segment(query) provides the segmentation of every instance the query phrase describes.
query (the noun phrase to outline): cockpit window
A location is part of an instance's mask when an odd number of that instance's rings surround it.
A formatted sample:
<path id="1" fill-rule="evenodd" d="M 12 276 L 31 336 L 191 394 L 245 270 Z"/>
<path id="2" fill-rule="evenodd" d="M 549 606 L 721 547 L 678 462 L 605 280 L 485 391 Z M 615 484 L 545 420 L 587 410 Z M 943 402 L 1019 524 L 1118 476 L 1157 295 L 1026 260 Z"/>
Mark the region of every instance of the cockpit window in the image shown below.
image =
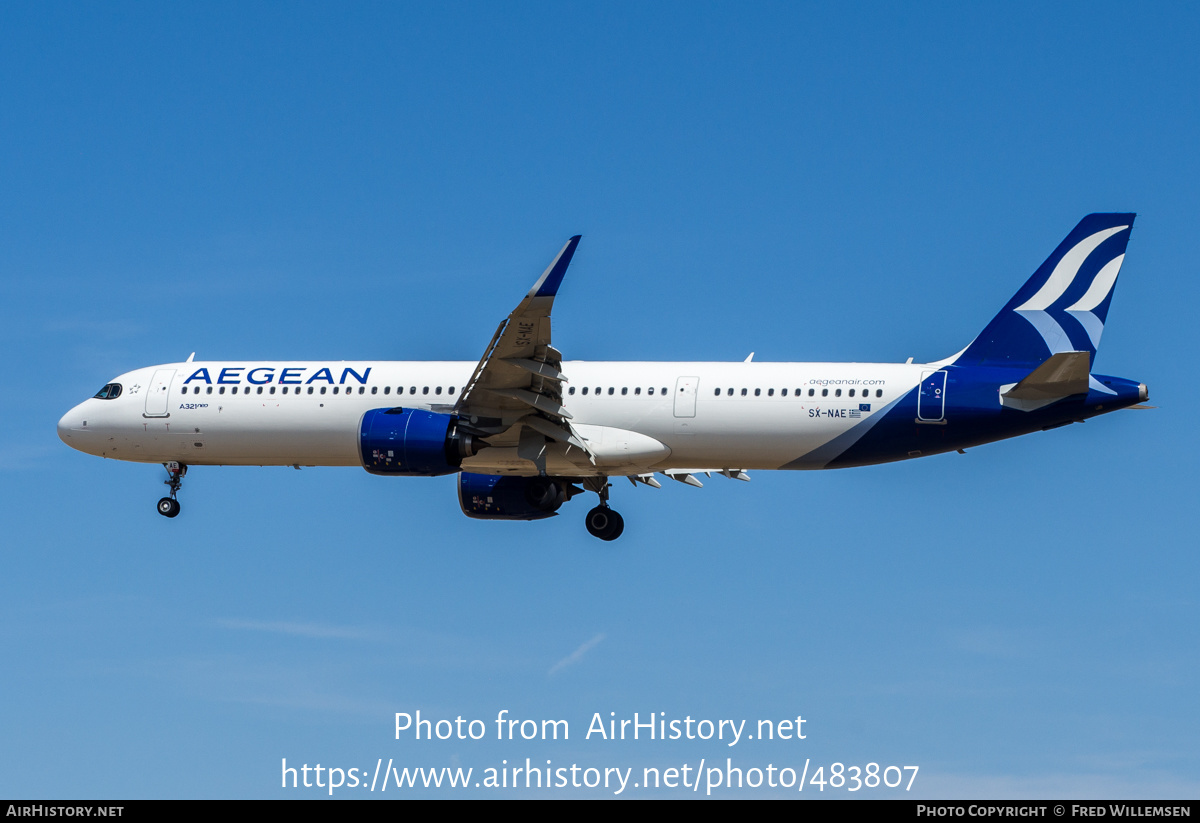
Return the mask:
<path id="1" fill-rule="evenodd" d="M 122 389 L 121 383 L 111 383 L 106 385 L 93 396 L 97 399 L 113 399 L 121 395 Z"/>

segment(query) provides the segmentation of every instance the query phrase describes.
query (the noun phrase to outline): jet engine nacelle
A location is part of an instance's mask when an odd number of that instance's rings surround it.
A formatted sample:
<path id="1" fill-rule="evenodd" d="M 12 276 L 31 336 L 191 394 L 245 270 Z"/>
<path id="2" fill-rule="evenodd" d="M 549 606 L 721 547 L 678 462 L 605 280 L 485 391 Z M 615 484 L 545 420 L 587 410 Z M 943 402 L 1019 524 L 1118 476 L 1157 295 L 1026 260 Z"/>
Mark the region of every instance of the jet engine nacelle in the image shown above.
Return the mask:
<path id="1" fill-rule="evenodd" d="M 436 476 L 458 472 L 463 458 L 472 455 L 482 447 L 471 435 L 458 431 L 457 419 L 450 415 L 414 409 L 392 408 L 368 410 L 363 416 L 360 426 L 360 451 L 362 464 L 369 473 L 384 475 L 419 476 Z"/>
<path id="2" fill-rule="evenodd" d="M 459 476 L 459 503 L 464 514 L 475 519 L 535 520 L 553 517 L 557 510 L 569 496 L 569 485 L 563 480 L 554 478 L 489 475 L 462 472 Z"/>

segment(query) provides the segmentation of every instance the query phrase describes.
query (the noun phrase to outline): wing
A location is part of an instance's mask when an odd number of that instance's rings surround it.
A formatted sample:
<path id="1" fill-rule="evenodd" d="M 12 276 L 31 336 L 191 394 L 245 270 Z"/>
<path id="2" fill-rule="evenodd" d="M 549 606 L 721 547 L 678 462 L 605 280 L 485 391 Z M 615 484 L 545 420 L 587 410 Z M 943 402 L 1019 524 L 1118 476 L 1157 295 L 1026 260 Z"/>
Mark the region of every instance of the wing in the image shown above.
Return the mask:
<path id="1" fill-rule="evenodd" d="M 556 441 L 574 446 L 586 454 L 591 453 L 570 427 L 571 416 L 562 405 L 562 385 L 567 379 L 561 372 L 562 356 L 551 344 L 551 311 L 555 297 L 580 239 L 577 234 L 568 241 L 527 295 L 508 317 L 500 323 L 489 345 L 452 411 L 492 446 L 516 446 L 520 456 L 530 460 L 544 473 L 546 441 Z"/>

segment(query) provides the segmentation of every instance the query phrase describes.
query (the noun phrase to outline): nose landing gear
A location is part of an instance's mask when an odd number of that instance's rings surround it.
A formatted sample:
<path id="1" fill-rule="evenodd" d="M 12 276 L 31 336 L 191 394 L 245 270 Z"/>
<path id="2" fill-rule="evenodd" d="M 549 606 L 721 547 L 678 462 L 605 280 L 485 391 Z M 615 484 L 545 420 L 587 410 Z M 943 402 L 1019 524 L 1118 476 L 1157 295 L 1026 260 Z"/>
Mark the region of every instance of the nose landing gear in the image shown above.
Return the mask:
<path id="1" fill-rule="evenodd" d="M 163 483 L 169 486 L 170 491 L 169 496 L 161 498 L 158 502 L 157 509 L 160 514 L 169 518 L 175 518 L 180 513 L 180 505 L 176 498 L 177 493 L 181 487 L 183 478 L 187 472 L 187 466 L 175 461 L 163 464 L 170 477 Z"/>

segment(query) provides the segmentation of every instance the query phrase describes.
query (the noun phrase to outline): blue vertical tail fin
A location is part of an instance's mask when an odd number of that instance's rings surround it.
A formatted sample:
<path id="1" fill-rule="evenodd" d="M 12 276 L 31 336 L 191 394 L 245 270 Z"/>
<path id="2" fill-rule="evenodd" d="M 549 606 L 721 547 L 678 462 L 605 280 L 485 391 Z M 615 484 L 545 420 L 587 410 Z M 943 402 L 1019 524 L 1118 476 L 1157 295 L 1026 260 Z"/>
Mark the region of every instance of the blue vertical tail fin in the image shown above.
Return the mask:
<path id="1" fill-rule="evenodd" d="M 1135 216 L 1131 213 L 1090 214 L 1083 218 L 986 328 L 953 362 L 958 365 L 1035 367 L 1059 352 L 1089 352 L 1089 363 L 1094 360 Z"/>

